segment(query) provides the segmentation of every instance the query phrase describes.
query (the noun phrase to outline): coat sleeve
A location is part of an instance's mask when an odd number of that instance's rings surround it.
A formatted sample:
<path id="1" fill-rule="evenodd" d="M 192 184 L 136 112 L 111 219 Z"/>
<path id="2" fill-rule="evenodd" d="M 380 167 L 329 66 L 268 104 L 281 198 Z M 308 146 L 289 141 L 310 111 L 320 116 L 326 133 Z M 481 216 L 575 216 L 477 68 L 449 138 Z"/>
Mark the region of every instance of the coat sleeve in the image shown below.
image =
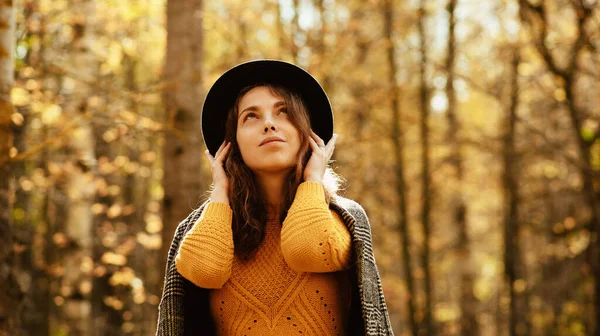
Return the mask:
<path id="1" fill-rule="evenodd" d="M 281 233 L 281 248 L 285 260 L 292 269 L 299 272 L 333 272 L 348 269 L 350 265 L 352 240 L 349 230 L 336 212 L 329 209 L 325 199 L 323 186 L 315 182 L 304 182 L 299 186 L 294 200 L 283 223 Z"/>
<path id="2" fill-rule="evenodd" d="M 184 285 L 185 279 L 177 271 L 175 264 L 175 257 L 181 241 L 186 231 L 191 225 L 200 215 L 201 210 L 205 205 L 190 214 L 185 220 L 181 221 L 177 227 L 168 252 L 162 296 L 158 308 L 158 319 L 157 323 L 156 336 L 184 336 Z"/>
<path id="3" fill-rule="evenodd" d="M 367 214 L 360 204 L 351 200 L 344 205 L 355 220 L 354 227 L 354 235 L 356 240 L 361 242 L 357 250 L 357 266 L 359 285 L 362 289 L 361 293 L 362 309 L 362 314 L 364 318 L 365 335 L 394 336 L 384 295 L 381 279 L 372 248 L 371 228 Z"/>

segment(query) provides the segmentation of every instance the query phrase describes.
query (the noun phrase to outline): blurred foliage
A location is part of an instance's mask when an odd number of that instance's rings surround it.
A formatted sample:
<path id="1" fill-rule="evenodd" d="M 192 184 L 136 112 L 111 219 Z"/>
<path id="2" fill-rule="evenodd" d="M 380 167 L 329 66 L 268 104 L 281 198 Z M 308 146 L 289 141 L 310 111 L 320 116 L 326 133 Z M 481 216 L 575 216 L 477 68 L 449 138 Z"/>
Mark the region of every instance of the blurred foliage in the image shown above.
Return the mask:
<path id="1" fill-rule="evenodd" d="M 315 75 L 326 89 L 333 105 L 338 135 L 334 169 L 347 179 L 343 195 L 358 201 L 367 210 L 372 226 L 374 246 L 395 333 L 408 336 L 406 301 L 409 296 L 415 298 L 417 322 L 424 320 L 423 269 L 419 256 L 424 242 L 419 215 L 422 198 L 432 198 L 431 268 L 433 273 L 433 313 L 439 335 L 461 335 L 460 278 L 463 266 L 453 209 L 458 191 L 468 208 L 467 224 L 470 241 L 469 269 L 476 275 L 472 291 L 477 300 L 477 318 L 482 336 L 507 334 L 509 304 L 508 287 L 527 298 L 519 333 L 525 335 L 590 335 L 597 326 L 594 297 L 596 293 L 592 247 L 599 245 L 590 207 L 583 190 L 582 171 L 593 171 L 594 192 L 600 191 L 600 11 L 597 1 L 545 1 L 545 20 L 526 24 L 519 1 L 459 1 L 455 13 L 456 55 L 454 76 L 459 127 L 458 139 L 465 179 L 458 184 L 450 148 L 446 110 L 448 16 L 446 1 L 430 0 L 425 5 L 427 58 L 425 85 L 429 93 L 432 194 L 422 195 L 420 182 L 419 83 L 418 68 L 421 61 L 417 23 L 418 1 L 395 1 L 393 40 L 383 36 L 382 1 L 288 0 L 205 1 L 203 10 L 195 13 L 204 26 L 203 84 L 205 93 L 222 73 L 239 62 L 260 58 L 278 58 L 296 63 Z M 18 2 L 15 85 L 10 96 L 16 109 L 11 118 L 16 129 L 14 146 L 9 154 L 15 169 L 13 219 L 19 283 L 26 294 L 22 320 L 24 335 L 75 335 L 69 301 L 86 299 L 93 319 L 89 326 L 101 334 L 153 335 L 164 267 L 157 252 L 164 245 L 162 216 L 164 161 L 162 150 L 165 134 L 179 134 L 165 119 L 163 89 L 171 85 L 186 85 L 163 78 L 167 34 L 183 34 L 186 30 L 165 32 L 166 12 L 166 0 L 22 0 Z M 506 284 L 504 257 L 503 139 L 510 98 L 510 61 L 514 52 L 520 53 L 518 103 L 514 163 L 518 187 L 518 241 L 521 264 L 518 281 Z M 391 129 L 390 90 L 400 91 L 401 132 L 403 137 L 411 262 L 417 289 L 409 294 L 402 269 L 394 152 Z M 81 242 L 73 236 L 80 224 L 72 211 L 78 204 L 84 207 L 77 216 L 89 216 L 92 230 L 85 232 L 93 247 L 69 266 Z M 543 43 L 561 67 L 578 60 L 571 84 L 550 70 L 537 44 Z M 396 89 L 389 86 L 385 49 L 391 43 L 397 51 Z M 583 31 L 577 29 L 577 2 L 592 10 Z M 574 103 L 581 121 L 580 130 L 572 126 L 568 106 Z M 545 27 L 547 36 L 541 43 L 533 29 Z M 587 144 L 585 156 L 581 153 L 578 136 Z M 203 97 L 193 97 L 200 113 Z M 573 56 L 572 49 L 580 42 L 581 50 Z M 201 180 L 207 189 L 211 181 Z"/>

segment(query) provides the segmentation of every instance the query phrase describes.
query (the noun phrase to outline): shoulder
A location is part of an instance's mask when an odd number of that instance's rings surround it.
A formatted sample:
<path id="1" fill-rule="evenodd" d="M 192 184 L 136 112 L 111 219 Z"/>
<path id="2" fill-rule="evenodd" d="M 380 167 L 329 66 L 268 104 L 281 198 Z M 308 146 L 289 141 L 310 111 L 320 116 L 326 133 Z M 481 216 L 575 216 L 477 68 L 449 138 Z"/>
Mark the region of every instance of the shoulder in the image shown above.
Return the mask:
<path id="1" fill-rule="evenodd" d="M 210 200 L 207 200 L 201 205 L 197 208 L 191 211 L 185 219 L 184 219 L 178 224 L 175 235 L 175 238 L 181 238 L 186 232 L 190 230 L 193 225 L 200 217 L 203 211 Z"/>
<path id="2" fill-rule="evenodd" d="M 340 207 L 348 211 L 353 212 L 362 212 L 366 214 L 366 212 L 362 206 L 357 202 L 355 200 L 337 195 L 332 197 L 331 201 L 336 204 Z"/>
<path id="3" fill-rule="evenodd" d="M 331 208 L 340 214 L 343 218 L 347 216 L 351 216 L 354 220 L 358 226 L 366 227 L 370 227 L 370 226 L 367 214 L 365 210 L 359 203 L 354 200 L 344 197 L 335 195 L 337 196 L 332 197 L 330 204 L 330 208 Z"/>

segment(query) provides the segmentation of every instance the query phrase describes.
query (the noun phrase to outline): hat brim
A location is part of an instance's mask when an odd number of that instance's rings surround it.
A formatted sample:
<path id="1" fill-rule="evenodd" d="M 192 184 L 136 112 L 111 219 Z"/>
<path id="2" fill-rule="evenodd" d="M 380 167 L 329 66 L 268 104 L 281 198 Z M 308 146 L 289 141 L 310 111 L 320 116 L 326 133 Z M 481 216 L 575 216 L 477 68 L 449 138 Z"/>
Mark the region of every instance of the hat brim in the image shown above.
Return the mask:
<path id="1" fill-rule="evenodd" d="M 263 82 L 279 85 L 289 89 L 300 95 L 307 107 L 312 130 L 327 143 L 333 135 L 333 115 L 331 105 L 324 90 L 314 77 L 303 69 L 291 63 L 275 60 L 257 60 L 240 64 L 228 70 L 213 84 L 204 101 L 202 112 L 202 135 L 208 151 L 214 156 L 225 138 L 225 129 L 227 114 L 229 110 L 235 102 L 241 90 L 248 86 Z"/>

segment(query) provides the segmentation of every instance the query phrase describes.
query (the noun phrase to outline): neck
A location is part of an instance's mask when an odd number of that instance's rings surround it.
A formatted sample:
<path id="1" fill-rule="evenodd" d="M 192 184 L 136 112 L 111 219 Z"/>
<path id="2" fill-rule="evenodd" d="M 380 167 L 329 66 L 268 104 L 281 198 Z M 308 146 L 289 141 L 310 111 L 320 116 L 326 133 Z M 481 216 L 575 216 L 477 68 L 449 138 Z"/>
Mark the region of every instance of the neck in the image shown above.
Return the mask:
<path id="1" fill-rule="evenodd" d="M 285 188 L 284 188 L 286 181 L 286 174 L 256 174 L 256 180 L 258 184 L 261 191 L 262 196 L 268 208 L 277 213 L 281 210 L 281 205 L 283 204 Z"/>

